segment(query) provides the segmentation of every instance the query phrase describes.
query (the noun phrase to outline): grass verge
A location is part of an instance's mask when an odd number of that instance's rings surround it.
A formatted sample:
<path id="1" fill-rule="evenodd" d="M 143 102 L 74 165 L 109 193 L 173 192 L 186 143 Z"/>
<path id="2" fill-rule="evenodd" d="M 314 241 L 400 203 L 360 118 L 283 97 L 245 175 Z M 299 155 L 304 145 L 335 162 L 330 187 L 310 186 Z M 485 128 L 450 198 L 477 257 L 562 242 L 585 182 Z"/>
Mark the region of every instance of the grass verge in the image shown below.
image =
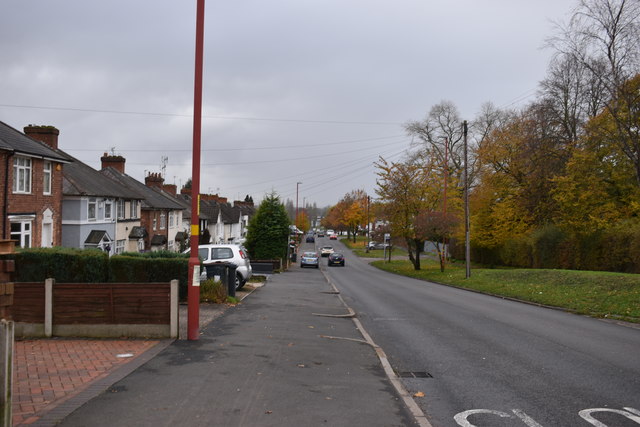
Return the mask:
<path id="1" fill-rule="evenodd" d="M 366 249 L 367 241 L 366 236 L 357 236 L 355 244 L 352 240 L 345 238 L 340 239 L 341 242 L 350 249 L 356 254 L 361 257 L 368 258 L 384 258 L 384 249 L 376 250 L 369 250 L 367 253 Z M 406 251 L 396 248 L 392 248 L 391 256 L 400 255 L 406 255 Z"/>
<path id="2" fill-rule="evenodd" d="M 492 269 L 474 268 L 469 279 L 465 279 L 465 266 L 460 264 L 447 264 L 445 272 L 440 272 L 437 261 L 421 258 L 421 270 L 416 272 L 408 260 L 386 262 L 374 260 L 373 265 L 383 270 L 402 275 L 477 291 L 489 294 L 513 298 L 538 304 L 562 308 L 575 313 L 604 318 L 610 318 L 640 323 L 640 275 L 632 274 L 586 271 L 531 269 Z"/>

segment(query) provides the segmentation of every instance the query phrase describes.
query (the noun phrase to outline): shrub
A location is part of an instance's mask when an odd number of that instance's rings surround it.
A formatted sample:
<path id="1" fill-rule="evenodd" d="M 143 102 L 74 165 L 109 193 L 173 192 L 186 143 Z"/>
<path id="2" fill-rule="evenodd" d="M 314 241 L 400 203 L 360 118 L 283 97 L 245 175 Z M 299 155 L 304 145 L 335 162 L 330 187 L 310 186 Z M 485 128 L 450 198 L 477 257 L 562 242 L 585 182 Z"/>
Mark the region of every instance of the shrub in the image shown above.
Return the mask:
<path id="1" fill-rule="evenodd" d="M 556 225 L 548 225 L 534 231 L 531 235 L 531 252 L 532 258 L 531 267 L 536 268 L 556 269 L 560 267 L 560 250 L 561 244 L 566 238 L 564 233 Z"/>
<path id="2" fill-rule="evenodd" d="M 56 247 L 54 248 L 40 248 L 18 249 L 15 253 L 3 256 L 5 259 L 15 259 L 16 271 L 15 275 L 16 281 L 25 282 L 42 282 L 48 278 L 53 278 L 62 283 L 96 283 L 108 281 L 108 271 L 109 257 L 105 252 L 95 249 L 82 249 Z"/>
<path id="3" fill-rule="evenodd" d="M 187 296 L 188 276 L 188 257 L 180 254 L 170 253 L 169 257 L 160 257 L 154 252 L 140 254 L 125 254 L 113 256 L 110 260 L 109 265 L 109 282 L 165 282 L 176 279 L 179 280 L 179 291 L 180 299 L 184 300 Z"/>
<path id="4" fill-rule="evenodd" d="M 219 304 L 227 302 L 227 287 L 220 281 L 216 281 L 213 279 L 208 279 L 200 283 L 200 302 L 210 302 Z"/>

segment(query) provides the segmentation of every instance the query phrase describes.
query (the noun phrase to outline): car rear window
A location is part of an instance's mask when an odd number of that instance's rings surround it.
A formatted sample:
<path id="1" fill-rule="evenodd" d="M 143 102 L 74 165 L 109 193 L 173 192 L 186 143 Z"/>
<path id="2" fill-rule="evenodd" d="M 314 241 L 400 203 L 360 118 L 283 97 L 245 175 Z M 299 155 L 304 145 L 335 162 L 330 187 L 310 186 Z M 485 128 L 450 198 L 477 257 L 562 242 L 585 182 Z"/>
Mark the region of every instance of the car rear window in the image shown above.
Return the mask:
<path id="1" fill-rule="evenodd" d="M 233 258 L 233 252 L 231 248 L 212 248 L 212 254 L 211 259 L 228 259 Z"/>
<path id="2" fill-rule="evenodd" d="M 198 255 L 202 260 L 206 260 L 208 259 L 209 249 L 207 248 L 199 248 L 198 251 Z"/>

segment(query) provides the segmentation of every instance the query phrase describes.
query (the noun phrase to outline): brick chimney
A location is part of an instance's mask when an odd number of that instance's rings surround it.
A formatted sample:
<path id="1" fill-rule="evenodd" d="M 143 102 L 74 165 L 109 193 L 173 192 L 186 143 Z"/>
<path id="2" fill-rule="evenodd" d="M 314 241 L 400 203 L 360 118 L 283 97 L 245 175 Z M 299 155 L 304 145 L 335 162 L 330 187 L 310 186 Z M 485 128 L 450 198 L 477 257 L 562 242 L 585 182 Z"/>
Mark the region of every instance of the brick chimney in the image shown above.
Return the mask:
<path id="1" fill-rule="evenodd" d="M 48 145 L 49 147 L 58 150 L 58 142 L 59 130 L 53 126 L 47 126 L 29 125 L 24 127 L 24 133 L 28 136 L 38 141 L 40 141 Z"/>
<path id="2" fill-rule="evenodd" d="M 149 187 L 155 187 L 161 189 L 163 188 L 164 179 L 162 177 L 160 173 L 149 173 L 145 178 L 145 185 Z"/>
<path id="3" fill-rule="evenodd" d="M 177 194 L 177 186 L 174 184 L 164 184 L 162 187 L 164 191 L 174 196 L 178 195 Z"/>
<path id="4" fill-rule="evenodd" d="M 125 172 L 125 165 L 126 159 L 121 156 L 110 155 L 105 152 L 101 158 L 102 169 L 106 169 L 107 167 L 111 167 L 115 169 L 124 174 Z"/>

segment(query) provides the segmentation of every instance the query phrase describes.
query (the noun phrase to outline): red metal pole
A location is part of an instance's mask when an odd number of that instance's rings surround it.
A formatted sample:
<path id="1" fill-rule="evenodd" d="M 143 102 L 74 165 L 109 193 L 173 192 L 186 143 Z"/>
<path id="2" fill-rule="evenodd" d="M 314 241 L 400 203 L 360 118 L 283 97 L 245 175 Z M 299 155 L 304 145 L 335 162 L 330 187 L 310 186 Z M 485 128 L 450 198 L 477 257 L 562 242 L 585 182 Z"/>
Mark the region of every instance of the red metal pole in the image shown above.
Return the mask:
<path id="1" fill-rule="evenodd" d="M 199 234 L 200 236 L 199 222 L 200 166 L 201 140 L 202 100 L 203 62 L 204 28 L 204 14 L 205 0 L 197 0 L 195 60 L 194 97 L 192 172 L 192 185 L 191 194 L 192 198 L 191 211 L 190 253 L 188 273 L 188 309 L 187 334 L 189 340 L 199 340 L 199 334 L 200 264 L 198 256 Z"/>

